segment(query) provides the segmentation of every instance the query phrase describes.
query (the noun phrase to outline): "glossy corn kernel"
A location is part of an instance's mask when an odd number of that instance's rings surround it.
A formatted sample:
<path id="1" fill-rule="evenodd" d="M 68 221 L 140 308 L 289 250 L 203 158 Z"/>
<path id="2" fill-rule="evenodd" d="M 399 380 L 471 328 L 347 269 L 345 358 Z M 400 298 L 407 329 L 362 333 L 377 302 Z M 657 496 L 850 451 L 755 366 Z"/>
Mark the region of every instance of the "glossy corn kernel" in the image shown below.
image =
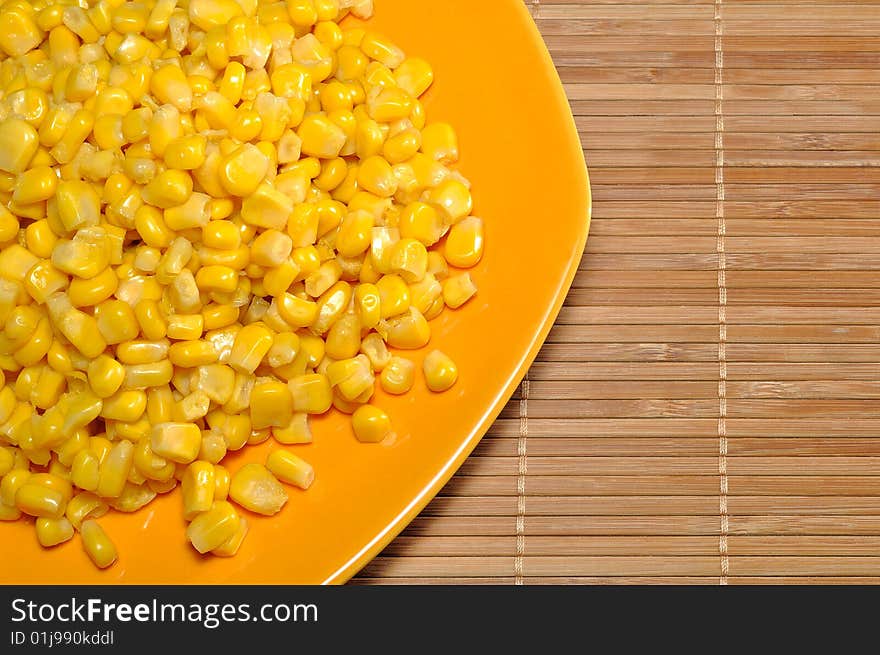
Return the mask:
<path id="1" fill-rule="evenodd" d="M 388 393 L 395 395 L 402 395 L 407 393 L 414 387 L 416 366 L 411 360 L 396 356 L 391 358 L 382 371 L 380 377 L 380 382 L 382 389 Z"/>
<path id="2" fill-rule="evenodd" d="M 457 309 L 469 301 L 477 292 L 477 288 L 469 273 L 464 273 L 451 276 L 444 281 L 442 285 L 443 293 L 443 301 L 445 305 L 453 309 Z"/>
<path id="3" fill-rule="evenodd" d="M 262 464 L 253 463 L 245 465 L 232 476 L 229 491 L 229 498 L 246 509 L 262 515 L 271 516 L 278 513 L 288 500 L 287 493 L 274 475 Z"/>
<path id="4" fill-rule="evenodd" d="M 101 398 L 108 398 L 118 391 L 125 377 L 125 368 L 118 361 L 107 355 L 102 355 L 89 363 L 88 371 L 88 381 L 93 391 Z"/>
<path id="5" fill-rule="evenodd" d="M 444 254 L 450 265 L 460 268 L 471 268 L 477 264 L 482 257 L 484 248 L 484 232 L 482 219 L 471 216 L 452 226 L 447 238 Z"/>
<path id="6" fill-rule="evenodd" d="M 215 466 L 207 462 L 198 461 L 188 465 L 181 481 L 185 520 L 190 521 L 201 513 L 209 511 L 214 503 L 215 495 Z"/>
<path id="7" fill-rule="evenodd" d="M 273 341 L 272 333 L 266 328 L 256 324 L 246 326 L 240 330 L 236 336 L 228 361 L 229 365 L 239 372 L 252 374 L 262 361 L 271 348 Z"/>
<path id="8" fill-rule="evenodd" d="M 82 522 L 81 527 L 81 535 L 84 548 L 88 556 L 97 567 L 103 569 L 112 565 L 117 559 L 117 554 L 116 547 L 98 523 L 94 519 L 89 519 Z"/>
<path id="9" fill-rule="evenodd" d="M 266 467 L 276 478 L 282 482 L 296 486 L 302 489 L 308 489 L 314 481 L 315 474 L 312 466 L 291 452 L 283 450 L 273 450 L 267 458 Z"/>
<path id="10" fill-rule="evenodd" d="M 355 435 L 358 440 L 364 443 L 380 443 L 393 434 L 391 422 L 387 414 L 383 411 L 372 405 L 364 405 L 356 409 L 352 417 L 352 424 Z"/>
<path id="11" fill-rule="evenodd" d="M 423 370 L 426 382 L 430 390 L 434 392 L 444 392 L 451 388 L 456 382 L 458 378 L 458 369 L 454 362 L 450 357 L 438 350 L 434 350 L 425 357 L 423 364 Z"/>
<path id="12" fill-rule="evenodd" d="M 200 428 L 192 423 L 179 423 L 167 422 L 154 425 L 151 434 L 151 445 L 152 451 L 161 457 L 182 464 L 187 464 L 195 460 L 199 452 L 202 437 Z"/>
<path id="13" fill-rule="evenodd" d="M 74 528 L 68 519 L 64 517 L 58 518 L 38 518 L 36 521 L 36 532 L 38 541 L 42 547 L 48 548 L 65 542 L 71 539 L 74 534 Z"/>
<path id="14" fill-rule="evenodd" d="M 332 403 L 332 394 L 329 382 L 325 376 L 318 374 L 308 374 L 293 378 L 287 383 L 293 399 L 294 412 L 310 414 L 322 414 L 328 411 Z"/>
<path id="15" fill-rule="evenodd" d="M 251 419 L 253 429 L 258 430 L 270 427 L 284 427 L 289 423 L 293 415 L 293 398 L 287 385 L 278 381 L 271 380 L 267 381 L 258 381 L 254 386 L 251 396 Z"/>
<path id="16" fill-rule="evenodd" d="M 62 492 L 27 480 L 14 492 L 15 506 L 23 513 L 35 517 L 56 519 L 62 517 L 67 504 Z"/>

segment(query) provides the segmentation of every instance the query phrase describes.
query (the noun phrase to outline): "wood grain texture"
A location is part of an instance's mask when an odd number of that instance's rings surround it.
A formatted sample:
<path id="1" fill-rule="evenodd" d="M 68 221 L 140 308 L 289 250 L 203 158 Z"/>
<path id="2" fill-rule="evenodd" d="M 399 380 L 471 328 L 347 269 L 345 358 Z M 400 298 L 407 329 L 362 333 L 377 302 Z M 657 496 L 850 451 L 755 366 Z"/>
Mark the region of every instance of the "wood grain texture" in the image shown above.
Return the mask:
<path id="1" fill-rule="evenodd" d="M 879 584 L 880 575 L 880 251 L 880 0 L 527 0 L 566 86 L 592 178 L 595 211 L 590 240 L 565 307 L 528 377 L 470 459 L 410 527 L 353 581 L 358 584 L 816 584 Z"/>

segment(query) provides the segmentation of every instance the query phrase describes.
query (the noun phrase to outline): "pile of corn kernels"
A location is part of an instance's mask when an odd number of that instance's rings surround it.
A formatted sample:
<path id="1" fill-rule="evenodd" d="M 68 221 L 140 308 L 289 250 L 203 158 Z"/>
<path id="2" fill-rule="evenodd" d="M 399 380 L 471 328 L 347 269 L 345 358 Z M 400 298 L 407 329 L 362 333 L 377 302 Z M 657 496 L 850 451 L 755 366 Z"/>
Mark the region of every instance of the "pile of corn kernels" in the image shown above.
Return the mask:
<path id="1" fill-rule="evenodd" d="M 391 395 L 410 391 L 420 365 L 405 354 L 429 345 L 432 318 L 465 304 L 477 292 L 468 270 L 483 254 L 483 223 L 474 215 L 468 181 L 450 167 L 458 160 L 457 138 L 451 125 L 428 122 L 420 98 L 434 81 L 429 63 L 406 55 L 386 37 L 357 26 L 339 27 L 346 14 L 369 18 L 373 0 L 1 0 L 0 9 L 0 365 L 0 521 L 34 516 L 38 542 L 48 548 L 79 534 L 94 565 L 105 568 L 118 559 L 115 546 L 96 520 L 110 510 L 133 512 L 180 485 L 188 538 L 199 553 L 234 556 L 249 530 L 245 513 L 276 515 L 288 500 L 285 484 L 307 489 L 315 477 L 311 466 L 288 449 L 273 449 L 264 464 L 250 463 L 231 473 L 222 464 L 227 453 L 272 439 L 281 447 L 311 442 L 309 417 L 336 409 L 351 415 L 354 435 L 362 442 L 381 442 L 393 434 L 390 418 L 370 402 L 377 384 Z M 429 390 L 443 393 L 455 384 L 459 372 L 450 357 L 434 349 L 420 363 Z"/>

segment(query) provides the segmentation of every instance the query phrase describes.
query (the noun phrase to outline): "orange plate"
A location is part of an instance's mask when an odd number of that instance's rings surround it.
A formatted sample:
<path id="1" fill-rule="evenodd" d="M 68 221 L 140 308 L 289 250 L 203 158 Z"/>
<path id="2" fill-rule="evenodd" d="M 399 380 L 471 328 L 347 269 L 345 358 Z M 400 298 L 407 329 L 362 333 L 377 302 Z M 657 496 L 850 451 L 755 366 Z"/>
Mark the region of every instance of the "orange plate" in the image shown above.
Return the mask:
<path id="1" fill-rule="evenodd" d="M 560 81 L 543 43 L 521 0 L 377 0 L 373 25 L 399 43 L 409 54 L 423 56 L 433 64 L 437 79 L 426 100 L 429 120 L 445 120 L 457 127 L 463 156 L 460 168 L 474 183 L 475 213 L 486 220 L 487 246 L 484 260 L 473 273 L 480 292 L 463 310 L 446 312 L 435 324 L 431 346 L 449 353 L 460 366 L 459 382 L 448 394 L 432 395 L 420 378 L 413 392 L 402 398 L 379 397 L 377 403 L 391 414 L 399 436 L 391 444 L 360 445 L 351 434 L 347 417 L 328 416 L 314 422 L 315 443 L 296 450 L 316 468 L 317 480 L 307 493 L 292 489 L 288 505 L 276 518 L 250 517 L 251 530 L 236 558 L 200 557 L 188 544 L 177 490 L 132 516 L 115 513 L 100 520 L 118 547 L 121 559 L 107 571 L 97 571 L 86 558 L 79 539 L 47 551 L 37 545 L 32 524 L 21 521 L 0 526 L 0 561 L 6 561 L 0 583 L 251 584 L 344 583 L 402 530 L 453 475 L 494 420 L 535 357 L 560 308 L 575 273 L 587 237 L 590 208 L 589 186 L 580 143 Z M 233 471 L 245 460 L 263 459 L 270 446 L 265 444 L 229 459 Z"/>

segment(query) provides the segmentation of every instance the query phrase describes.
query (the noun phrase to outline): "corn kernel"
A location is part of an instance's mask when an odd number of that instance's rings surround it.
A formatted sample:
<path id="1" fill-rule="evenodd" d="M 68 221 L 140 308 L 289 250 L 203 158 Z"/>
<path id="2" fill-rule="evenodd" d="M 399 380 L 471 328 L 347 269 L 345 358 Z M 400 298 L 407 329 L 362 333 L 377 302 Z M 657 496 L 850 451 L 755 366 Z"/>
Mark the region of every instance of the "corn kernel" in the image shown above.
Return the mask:
<path id="1" fill-rule="evenodd" d="M 228 362 L 236 371 L 252 374 L 260 364 L 271 348 L 273 341 L 272 333 L 267 328 L 254 324 L 246 326 L 240 330 L 236 336 Z"/>
<path id="2" fill-rule="evenodd" d="M 249 510 L 261 514 L 269 516 L 277 514 L 288 500 L 287 494 L 283 487 L 269 470 L 261 464 L 252 463 L 245 465 L 232 476 L 229 492 L 230 499 Z"/>
<path id="3" fill-rule="evenodd" d="M 117 552 L 115 546 L 98 523 L 92 519 L 88 519 L 82 522 L 81 527 L 82 542 L 88 556 L 97 567 L 103 569 L 112 565 L 117 559 Z"/>
<path id="4" fill-rule="evenodd" d="M 276 450 L 271 452 L 267 458 L 266 466 L 271 473 L 282 482 L 296 486 L 302 489 L 308 489 L 314 481 L 315 474 L 312 466 L 292 453 L 282 450 Z"/>
<path id="5" fill-rule="evenodd" d="M 225 501 L 214 501 L 210 509 L 197 515 L 187 529 L 187 535 L 196 550 L 201 553 L 205 553 L 220 547 L 237 533 L 240 527 L 241 519 L 232 505 Z"/>
<path id="6" fill-rule="evenodd" d="M 442 285 L 443 300 L 446 306 L 456 309 L 462 306 L 470 300 L 477 292 L 477 288 L 468 272 L 448 277 Z"/>
<path id="7" fill-rule="evenodd" d="M 202 435 L 198 426 L 192 423 L 179 423 L 168 422 L 155 425 L 152 430 L 151 437 L 151 447 L 154 453 L 166 459 L 183 464 L 187 464 L 195 460 L 200 448 Z"/>
<path id="8" fill-rule="evenodd" d="M 181 481 L 184 507 L 184 519 L 190 521 L 203 512 L 209 511 L 213 505 L 215 493 L 215 466 L 205 461 L 197 461 L 189 465 Z"/>
<path id="9" fill-rule="evenodd" d="M 352 417 L 352 424 L 355 435 L 360 442 L 367 443 L 378 443 L 393 435 L 391 423 L 389 418 L 385 412 L 371 405 L 364 405 L 356 410 Z"/>

